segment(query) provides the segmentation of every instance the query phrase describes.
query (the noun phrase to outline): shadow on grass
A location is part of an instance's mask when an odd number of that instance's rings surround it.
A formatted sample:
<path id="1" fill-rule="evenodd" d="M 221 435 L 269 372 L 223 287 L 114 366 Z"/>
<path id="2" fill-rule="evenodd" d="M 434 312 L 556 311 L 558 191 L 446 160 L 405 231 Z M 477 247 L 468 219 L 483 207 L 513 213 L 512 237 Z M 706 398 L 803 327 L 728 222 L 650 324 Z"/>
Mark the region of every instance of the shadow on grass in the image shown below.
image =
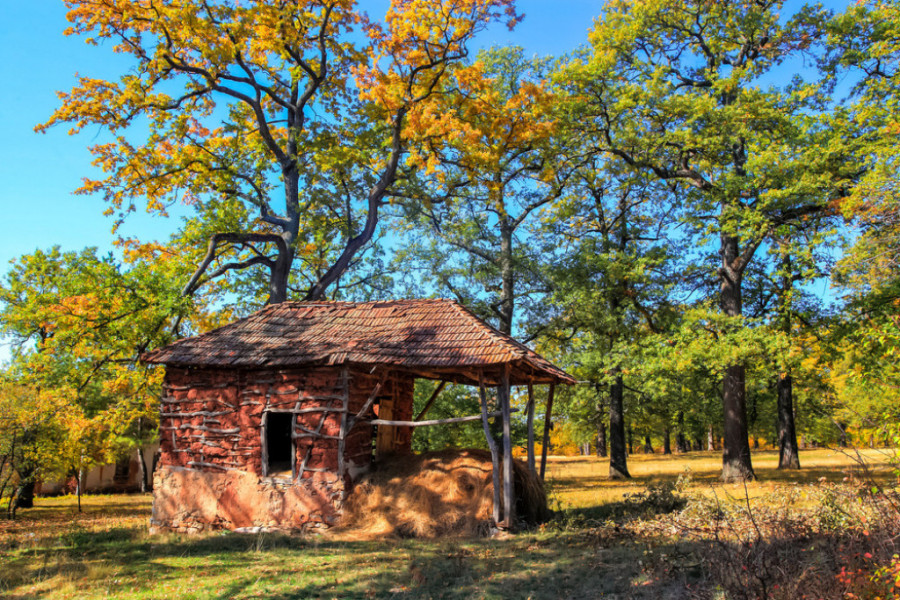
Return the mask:
<path id="1" fill-rule="evenodd" d="M 59 582 L 75 584 L 82 593 L 88 590 L 124 598 L 160 592 L 190 580 L 194 586 L 184 597 L 232 599 L 261 596 L 281 600 L 308 598 L 360 597 L 381 598 L 535 598 L 595 597 L 631 587 L 642 571 L 632 558 L 642 550 L 635 542 L 611 549 L 598 548 L 578 531 L 562 531 L 551 536 L 525 533 L 507 540 L 478 539 L 343 541 L 272 534 L 251 535 L 228 533 L 197 537 L 172 536 L 150 537 L 141 528 L 117 528 L 99 532 L 76 529 L 59 537 L 57 545 L 0 554 L 0 595 L 5 592 L 12 598 L 28 596 L 16 593 L 44 581 L 56 587 Z M 641 588 L 649 594 L 634 597 L 659 598 L 662 592 L 649 583 Z M 116 584 L 109 581 L 114 573 Z"/>

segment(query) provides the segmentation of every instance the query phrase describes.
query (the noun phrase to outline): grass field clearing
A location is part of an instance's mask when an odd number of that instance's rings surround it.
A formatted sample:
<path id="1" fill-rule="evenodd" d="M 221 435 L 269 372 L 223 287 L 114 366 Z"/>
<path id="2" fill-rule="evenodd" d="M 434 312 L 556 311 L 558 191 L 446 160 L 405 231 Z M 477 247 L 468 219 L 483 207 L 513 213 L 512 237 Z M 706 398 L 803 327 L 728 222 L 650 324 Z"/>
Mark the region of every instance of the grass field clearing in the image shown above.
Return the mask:
<path id="1" fill-rule="evenodd" d="M 606 460 L 589 457 L 551 459 L 548 478 L 553 507 L 561 513 L 557 521 L 538 530 L 498 539 L 339 541 L 324 536 L 242 535 L 225 532 L 193 537 L 147 535 L 150 495 L 85 496 L 83 513 L 77 513 L 73 497 L 39 498 L 35 509 L 21 511 L 17 521 L 0 521 L 0 596 L 11 599 L 176 598 L 273 598 L 282 600 L 308 598 L 681 598 L 687 580 L 698 575 L 687 570 L 667 579 L 647 567 L 652 556 L 685 553 L 654 533 L 642 533 L 642 527 L 620 523 L 596 524 L 624 504 L 626 495 L 641 493 L 649 485 L 672 482 L 689 473 L 688 493 L 744 499 L 744 485 L 720 485 L 716 480 L 720 457 L 711 453 L 693 453 L 686 456 L 634 455 L 628 465 L 635 480 L 615 483 L 606 479 Z M 849 456 L 826 449 L 802 452 L 803 471 L 788 474 L 774 469 L 778 457 L 769 451 L 753 454 L 759 481 L 747 485 L 747 494 L 763 507 L 790 487 L 811 499 L 824 482 L 838 483 L 859 473 L 857 463 Z M 875 476 L 880 481 L 893 481 L 894 475 L 883 465 L 885 454 L 866 450 L 863 455 L 876 465 Z M 694 564 L 679 554 L 679 564 Z"/>

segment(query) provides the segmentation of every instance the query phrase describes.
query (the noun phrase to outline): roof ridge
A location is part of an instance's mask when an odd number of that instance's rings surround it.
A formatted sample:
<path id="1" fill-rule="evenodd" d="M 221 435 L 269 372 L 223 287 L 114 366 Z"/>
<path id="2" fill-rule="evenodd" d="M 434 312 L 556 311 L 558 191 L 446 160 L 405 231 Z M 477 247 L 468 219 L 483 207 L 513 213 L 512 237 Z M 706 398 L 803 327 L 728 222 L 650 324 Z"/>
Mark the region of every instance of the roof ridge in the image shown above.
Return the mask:
<path id="1" fill-rule="evenodd" d="M 478 317 L 475 313 L 458 301 L 450 300 L 450 302 L 454 307 L 472 320 L 479 327 L 486 330 L 486 333 L 494 340 L 501 343 L 506 346 L 512 346 L 512 355 L 517 358 L 521 358 L 523 348 L 526 353 L 532 351 L 517 341 L 510 335 L 505 334 L 485 321 Z M 515 342 L 510 345 L 510 341 Z"/>

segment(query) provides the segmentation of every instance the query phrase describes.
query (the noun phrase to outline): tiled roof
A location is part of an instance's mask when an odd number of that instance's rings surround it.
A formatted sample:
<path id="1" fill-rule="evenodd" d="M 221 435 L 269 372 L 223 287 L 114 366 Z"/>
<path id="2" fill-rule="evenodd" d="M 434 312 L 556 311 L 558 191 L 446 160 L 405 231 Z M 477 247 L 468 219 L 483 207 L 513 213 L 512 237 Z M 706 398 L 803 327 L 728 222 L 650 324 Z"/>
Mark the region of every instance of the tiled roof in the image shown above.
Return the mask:
<path id="1" fill-rule="evenodd" d="M 455 301 L 447 300 L 398 300 L 360 303 L 342 302 L 291 302 L 271 305 L 243 319 L 201 335 L 181 340 L 142 356 L 145 362 L 187 367 L 279 368 L 327 364 L 389 365 L 428 376 L 428 372 L 442 374 L 465 373 L 454 380 L 472 379 L 472 372 L 511 365 L 513 383 L 575 383 L 569 375 L 524 345 L 488 325 Z"/>

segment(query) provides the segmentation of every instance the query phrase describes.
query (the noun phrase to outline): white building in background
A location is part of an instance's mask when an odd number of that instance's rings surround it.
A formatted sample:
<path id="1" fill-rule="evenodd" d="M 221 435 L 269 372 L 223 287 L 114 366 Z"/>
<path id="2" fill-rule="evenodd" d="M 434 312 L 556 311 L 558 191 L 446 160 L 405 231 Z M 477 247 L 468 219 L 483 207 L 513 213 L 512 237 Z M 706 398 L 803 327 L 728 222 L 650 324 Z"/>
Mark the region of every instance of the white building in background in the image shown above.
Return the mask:
<path id="1" fill-rule="evenodd" d="M 88 472 L 84 479 L 84 486 L 83 493 L 116 492 L 134 492 L 140 490 L 141 480 L 140 458 L 138 450 L 134 450 L 131 454 L 115 463 L 98 466 Z M 75 493 L 75 478 L 38 482 L 34 492 L 39 495 L 53 495 L 71 493 Z M 159 443 L 149 444 L 143 448 L 143 454 L 148 481 L 152 486 L 152 472 Z"/>

